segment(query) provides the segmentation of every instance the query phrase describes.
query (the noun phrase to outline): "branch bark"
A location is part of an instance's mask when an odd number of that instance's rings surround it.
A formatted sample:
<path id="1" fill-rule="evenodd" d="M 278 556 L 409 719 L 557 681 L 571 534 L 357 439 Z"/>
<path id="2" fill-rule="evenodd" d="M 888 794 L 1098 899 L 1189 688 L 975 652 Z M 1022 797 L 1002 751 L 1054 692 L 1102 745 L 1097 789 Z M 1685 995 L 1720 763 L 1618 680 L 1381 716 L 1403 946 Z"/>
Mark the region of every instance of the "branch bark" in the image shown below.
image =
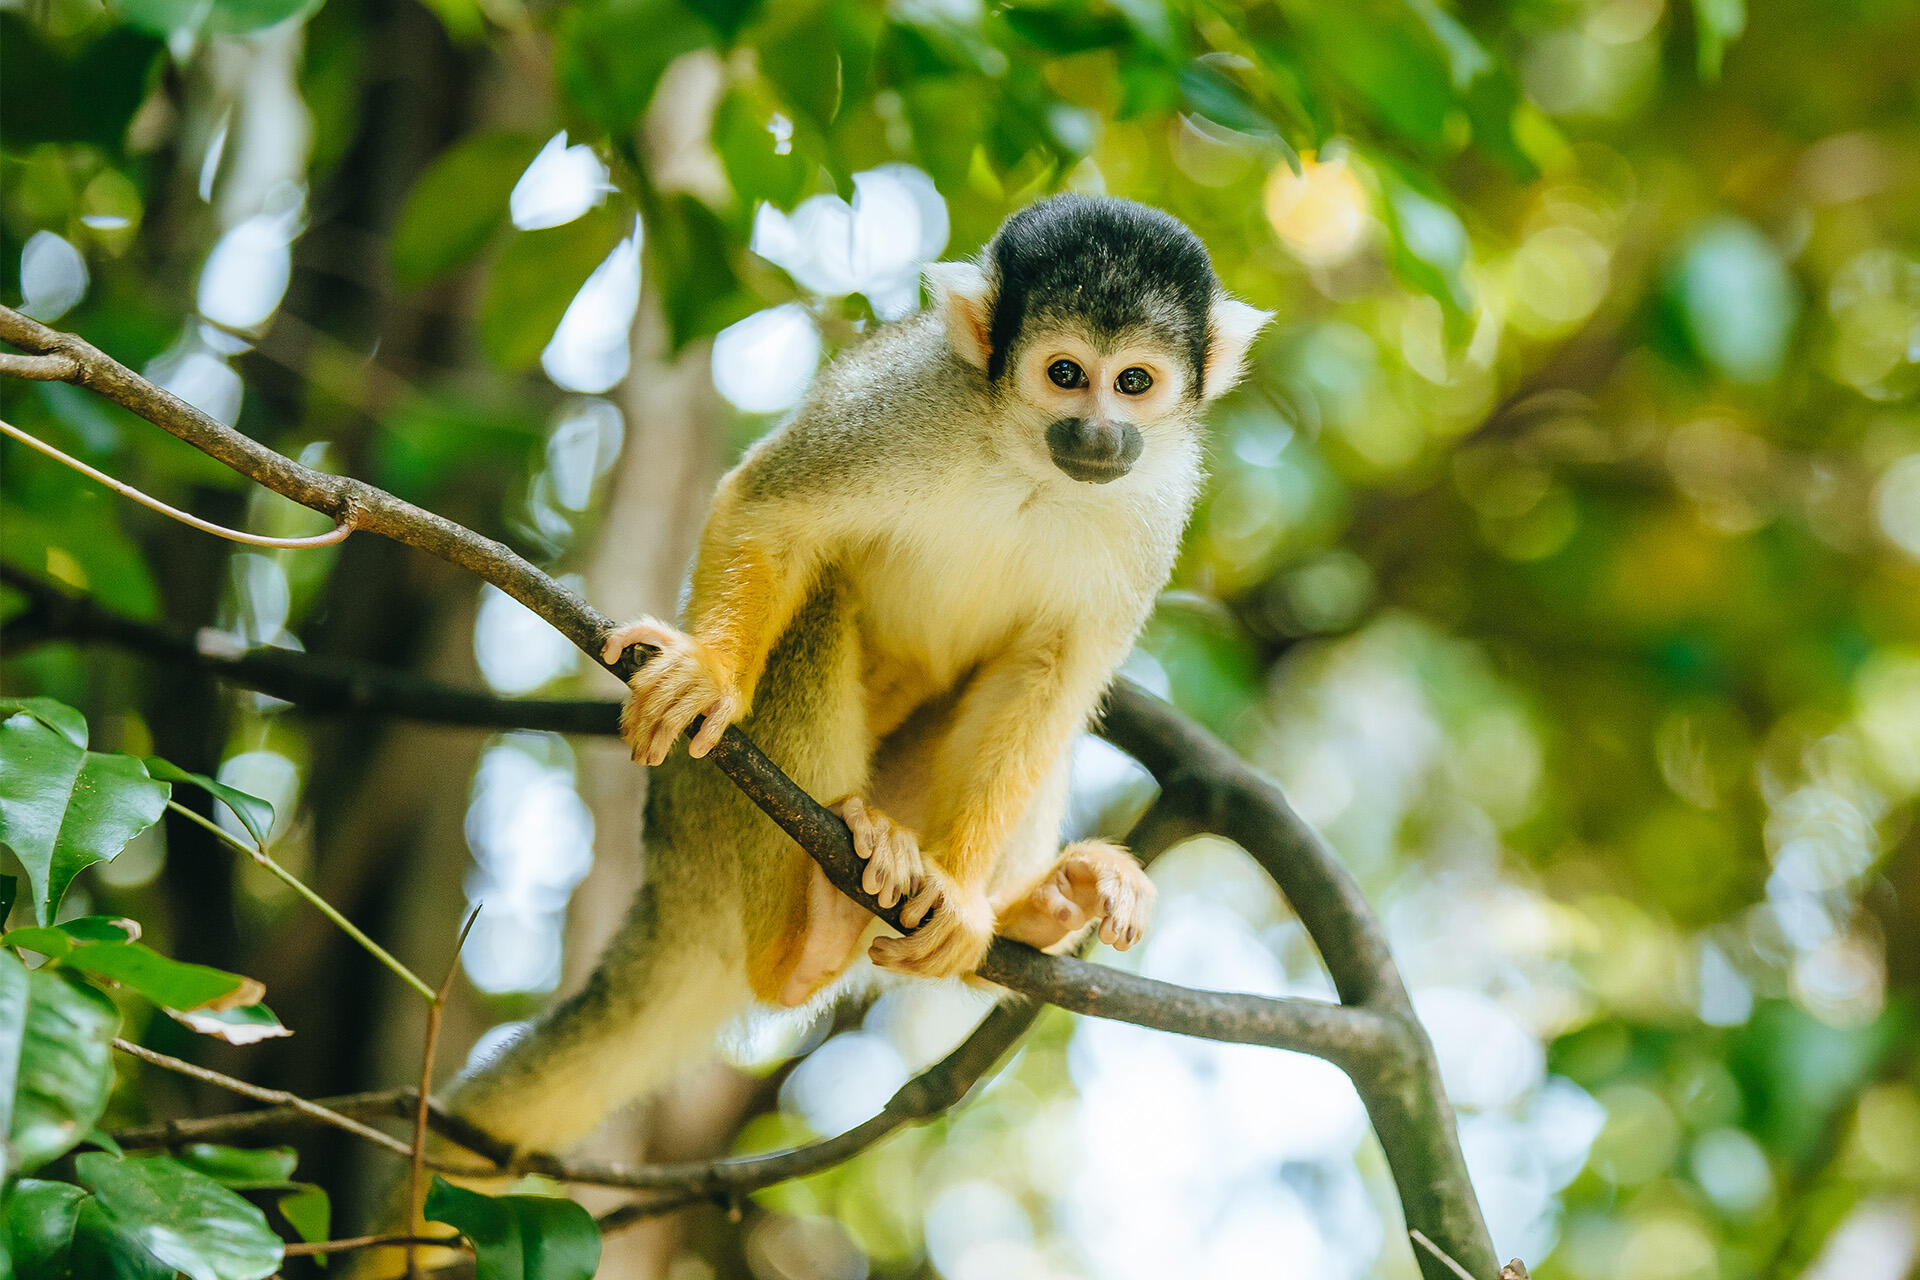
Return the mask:
<path id="1" fill-rule="evenodd" d="M 1167 812 L 1180 812 L 1194 831 L 1210 830 L 1241 843 L 1277 881 L 1318 946 L 1344 1004 L 1196 992 L 997 939 L 978 972 L 987 980 L 1077 1011 L 1210 1038 L 1240 1040 L 1317 1054 L 1345 1068 L 1366 1103 L 1401 1195 L 1405 1219 L 1476 1275 L 1494 1277 L 1498 1266 L 1468 1176 L 1432 1050 L 1369 906 L 1338 860 L 1269 783 L 1203 729 L 1123 681 L 1112 694 L 1104 732 L 1159 779 Z M 112 400 L 268 488 L 343 522 L 429 552 L 492 583 L 530 608 L 595 660 L 613 622 L 507 547 L 358 480 L 319 472 L 268 449 L 135 374 L 84 341 L 0 306 L 0 339 L 45 360 L 34 372 L 73 366 L 62 378 Z M 322 695 L 309 701 L 474 724 L 499 723 L 596 732 L 612 724 L 611 703 L 502 702 L 338 664 L 325 672 L 303 656 L 210 655 L 196 642 L 174 639 L 169 656 L 224 671 L 282 697 L 299 690 Z M 884 909 L 860 887 L 861 869 L 845 825 L 792 782 L 735 727 L 708 757 L 812 856 L 841 891 L 896 927 L 899 908 Z M 42 595 L 27 623 L 46 633 L 57 607 Z M 1450 1280 L 1437 1259 L 1416 1253 L 1426 1280 Z M 634 650 L 607 669 L 624 680 L 639 665 Z M 109 637 L 128 634 L 122 619 Z"/>

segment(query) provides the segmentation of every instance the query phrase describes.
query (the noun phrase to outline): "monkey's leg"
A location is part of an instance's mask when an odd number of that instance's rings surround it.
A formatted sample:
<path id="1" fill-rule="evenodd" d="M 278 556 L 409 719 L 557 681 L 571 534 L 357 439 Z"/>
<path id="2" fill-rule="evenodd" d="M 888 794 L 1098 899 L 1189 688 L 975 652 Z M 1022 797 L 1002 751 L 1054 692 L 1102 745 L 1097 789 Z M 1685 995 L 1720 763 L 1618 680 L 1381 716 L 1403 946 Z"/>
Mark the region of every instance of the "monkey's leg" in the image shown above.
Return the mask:
<path id="1" fill-rule="evenodd" d="M 1150 920 L 1157 891 L 1136 860 L 1122 847 L 1104 840 L 1085 840 L 1068 846 L 1053 867 L 1035 884 L 998 907 L 996 932 L 1043 949 L 1058 945 L 1095 919 L 1101 920 L 1100 940 L 1123 951 L 1141 940 Z"/>
<path id="2" fill-rule="evenodd" d="M 811 867 L 805 903 L 805 918 L 779 989 L 778 1003 L 790 1008 L 805 1005 L 849 968 L 857 957 L 861 937 L 876 920 L 865 908 L 840 893 L 817 864 Z"/>

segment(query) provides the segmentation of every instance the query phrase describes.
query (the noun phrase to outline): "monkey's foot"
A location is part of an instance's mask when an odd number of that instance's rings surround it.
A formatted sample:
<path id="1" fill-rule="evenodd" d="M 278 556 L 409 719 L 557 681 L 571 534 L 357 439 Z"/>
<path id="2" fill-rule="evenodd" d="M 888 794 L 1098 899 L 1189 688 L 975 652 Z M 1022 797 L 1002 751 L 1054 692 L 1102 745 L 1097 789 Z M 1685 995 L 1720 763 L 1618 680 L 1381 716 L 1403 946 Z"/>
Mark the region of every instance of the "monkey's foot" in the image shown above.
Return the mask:
<path id="1" fill-rule="evenodd" d="M 742 699 L 726 662 L 706 644 L 657 619 L 645 617 L 611 632 L 603 643 L 603 660 L 613 662 L 629 645 L 644 644 L 659 650 L 630 678 L 630 696 L 621 713 L 621 731 L 635 761 L 657 766 L 665 760 L 673 744 L 696 716 L 705 717 L 688 750 L 695 759 L 705 756 L 716 745 L 727 726 L 742 713 Z"/>
<path id="2" fill-rule="evenodd" d="M 992 941 L 994 922 L 992 907 L 983 890 L 959 884 L 930 861 L 924 865 L 922 884 L 902 911 L 902 923 L 913 932 L 901 937 L 880 937 L 871 942 L 869 954 L 875 963 L 891 970 L 916 976 L 936 978 L 963 975 L 975 969 Z"/>
<path id="3" fill-rule="evenodd" d="M 857 796 L 849 796 L 827 808 L 847 822 L 853 836 L 855 851 L 866 863 L 861 886 L 888 908 L 913 895 L 921 885 L 924 867 L 916 834 Z"/>
<path id="4" fill-rule="evenodd" d="M 1058 943 L 1093 920 L 1100 919 L 1099 939 L 1121 951 L 1129 948 L 1142 939 L 1151 917 L 1157 890 L 1133 856 L 1122 847 L 1099 839 L 1070 844 L 1050 872 L 1021 899 L 1004 908 L 997 927 L 1005 935 L 1044 949 Z"/>

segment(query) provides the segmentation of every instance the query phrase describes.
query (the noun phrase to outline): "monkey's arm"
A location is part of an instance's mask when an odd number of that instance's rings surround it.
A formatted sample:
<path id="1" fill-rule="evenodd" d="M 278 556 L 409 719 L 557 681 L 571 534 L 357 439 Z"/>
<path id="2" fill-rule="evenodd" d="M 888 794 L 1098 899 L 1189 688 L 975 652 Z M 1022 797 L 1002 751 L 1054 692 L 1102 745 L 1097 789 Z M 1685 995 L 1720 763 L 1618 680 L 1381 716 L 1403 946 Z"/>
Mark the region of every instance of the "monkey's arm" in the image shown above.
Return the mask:
<path id="1" fill-rule="evenodd" d="M 872 945 L 875 960 L 890 967 L 932 977 L 969 972 L 983 955 L 994 929 L 994 912 L 985 895 L 1002 853 L 1037 791 L 1085 723 L 1120 657 L 1119 645 L 1066 630 L 1024 638 L 976 672 L 955 709 L 934 768 L 930 815 L 922 841 L 939 872 L 902 916 L 910 928 L 924 915 L 927 922 L 905 938 L 881 938 Z"/>
<path id="2" fill-rule="evenodd" d="M 771 647 L 792 619 L 823 554 L 823 522 L 791 518 L 790 503 L 749 499 L 750 473 L 743 467 L 724 482 L 703 535 L 693 571 L 686 633 L 654 618 L 642 618 L 610 634 L 604 645 L 610 657 L 634 642 L 652 645 L 661 651 L 633 676 L 621 726 L 637 760 L 658 766 L 695 715 L 706 717 L 689 748 L 695 758 L 708 754 L 728 725 L 748 714 Z"/>

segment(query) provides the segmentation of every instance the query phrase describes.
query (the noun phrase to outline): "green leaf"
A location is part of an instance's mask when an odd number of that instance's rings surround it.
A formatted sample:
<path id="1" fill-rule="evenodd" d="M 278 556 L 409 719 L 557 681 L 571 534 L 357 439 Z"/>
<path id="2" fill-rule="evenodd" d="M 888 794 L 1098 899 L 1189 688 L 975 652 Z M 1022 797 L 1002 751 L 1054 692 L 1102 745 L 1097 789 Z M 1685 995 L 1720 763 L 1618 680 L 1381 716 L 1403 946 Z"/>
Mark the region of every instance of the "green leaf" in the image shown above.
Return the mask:
<path id="1" fill-rule="evenodd" d="M 127 24 L 161 36 L 170 36 L 177 32 L 214 35 L 240 34 L 265 28 L 290 19 L 306 17 L 319 8 L 321 0 L 115 0 L 114 8 Z"/>
<path id="2" fill-rule="evenodd" d="M 688 7 L 705 19 L 717 31 L 724 41 L 731 42 L 742 26 L 758 12 L 762 5 L 762 0 L 686 0 Z"/>
<path id="3" fill-rule="evenodd" d="M 520 133 L 488 133 L 464 139 L 439 154 L 414 186 L 396 224 L 391 249 L 394 273 L 403 284 L 416 285 L 436 279 L 471 259 L 483 249 L 506 222 L 510 192 L 542 145 L 540 138 Z"/>
<path id="4" fill-rule="evenodd" d="M 529 1195 L 488 1196 L 459 1188 L 436 1175 L 425 1201 L 425 1218 L 455 1227 L 475 1247 L 477 1280 L 590 1280 L 598 1265 L 602 1243 L 592 1215 L 571 1199 Z"/>
<path id="5" fill-rule="evenodd" d="M 8 1120 L 4 1172 L 28 1172 L 70 1149 L 102 1114 L 112 1083 L 111 1042 L 119 1027 L 119 1012 L 103 993 L 52 968 L 28 971 L 15 955 L 0 951 L 0 1064 Z M 23 1005 L 19 992 L 23 979 L 28 993 Z"/>
<path id="6" fill-rule="evenodd" d="M 1002 9 L 1001 15 L 1017 36 L 1056 55 L 1078 53 L 1127 43 L 1132 27 L 1117 9 L 1095 9 L 1089 6 L 1015 4 Z"/>
<path id="7" fill-rule="evenodd" d="M 748 314 L 757 305 L 746 295 L 732 267 L 733 247 L 724 224 L 703 203 L 686 194 L 662 200 L 658 216 L 647 225 L 647 249 L 655 280 L 663 297 L 675 351 L 699 337 L 709 336 Z"/>
<path id="8" fill-rule="evenodd" d="M 823 129 L 838 115 L 844 97 L 840 55 L 833 26 L 808 13 L 798 21 L 758 36 L 756 41 L 759 69 L 793 113 Z"/>
<path id="9" fill-rule="evenodd" d="M 266 1004 L 254 1003 L 230 1009 L 184 1011 L 172 1008 L 163 1009 L 170 1017 L 198 1033 L 209 1035 L 234 1045 L 247 1045 L 263 1039 L 292 1035 Z"/>
<path id="10" fill-rule="evenodd" d="M 1451 337 L 1456 341 L 1464 337 L 1464 318 L 1473 301 L 1464 274 L 1469 248 L 1468 234 L 1458 215 L 1449 206 L 1417 189 L 1390 171 L 1383 173 L 1383 216 L 1392 238 L 1395 269 L 1403 279 L 1437 299 L 1446 310 Z"/>
<path id="11" fill-rule="evenodd" d="M 89 916 L 65 921 L 55 927 L 77 942 L 135 942 L 141 937 L 141 928 L 137 922 L 123 917 Z"/>
<path id="12" fill-rule="evenodd" d="M 274 824 L 274 810 L 269 802 L 218 782 L 204 775 L 189 772 L 158 756 L 145 758 L 148 773 L 153 777 L 171 783 L 187 783 L 205 790 L 226 805 L 235 815 L 261 848 L 265 848 Z"/>
<path id="13" fill-rule="evenodd" d="M 211 1006 L 230 1008 L 257 1004 L 264 989 L 256 980 L 203 965 L 173 960 L 140 943 L 91 943 L 78 946 L 62 961 L 67 967 L 116 982 L 167 1008 L 190 1012 Z"/>
<path id="14" fill-rule="evenodd" d="M 59 733 L 75 746 L 85 748 L 88 742 L 88 729 L 84 715 L 73 708 L 52 698 L 40 697 L 0 697 L 0 717 L 8 717 L 21 712 L 28 714 Z"/>
<path id="15" fill-rule="evenodd" d="M 261 1211 L 224 1186 L 167 1156 L 120 1158 L 89 1152 L 75 1161 L 80 1181 L 94 1190 L 104 1217 L 118 1233 L 136 1242 L 162 1262 L 196 1280 L 262 1280 L 280 1267 L 284 1250 Z"/>
<path id="16" fill-rule="evenodd" d="M 46 41 L 39 27 L 22 19 L 23 9 L 0 14 L 0 116 L 5 122 L 10 154 L 24 154 L 30 146 L 44 141 L 90 143 L 103 148 L 118 148 L 149 87 L 149 72 L 165 50 L 161 40 L 120 27 L 76 48 L 71 41 Z"/>
<path id="17" fill-rule="evenodd" d="M 31 950 L 55 960 L 62 959 L 71 952 L 75 941 L 68 933 L 57 927 L 36 926 L 12 930 L 0 938 L 0 944 L 19 949 Z"/>
<path id="18" fill-rule="evenodd" d="M 566 7 L 559 31 L 556 71 L 561 92 L 575 107 L 615 137 L 629 136 L 649 103 L 662 73 L 676 57 L 711 42 L 713 31 L 680 0 L 609 0 Z"/>
<path id="19" fill-rule="evenodd" d="M 324 1188 L 316 1185 L 304 1184 L 278 1201 L 278 1208 L 300 1239 L 309 1243 L 327 1239 L 331 1224 L 330 1198 Z M 326 1255 L 315 1255 L 324 1264 Z"/>
<path id="20" fill-rule="evenodd" d="M 131 839 L 157 820 L 171 791 L 168 784 L 153 779 L 138 758 L 89 752 L 31 712 L 22 712 L 0 722 L 0 842 L 12 850 L 29 877 L 36 920 L 48 923 L 73 876 L 90 864 L 115 857 Z"/>
<path id="21" fill-rule="evenodd" d="M 23 1178 L 6 1193 L 4 1219 L 5 1242 L 18 1275 L 25 1277 L 57 1277 L 71 1274 L 69 1259 L 80 1211 L 90 1197 L 80 1188 L 67 1183 Z"/>
<path id="22" fill-rule="evenodd" d="M 732 186 L 747 212 L 763 201 L 790 208 L 803 192 L 813 167 L 801 154 L 790 131 L 785 139 L 776 138 L 773 128 L 774 109 L 764 93 L 753 93 L 750 86 L 737 86 L 719 103 L 712 131 L 713 145 L 720 156 Z"/>
<path id="23" fill-rule="evenodd" d="M 76 944 L 95 942 L 128 942 L 136 940 L 140 933 L 139 925 L 131 920 L 101 916 L 79 918 L 51 927 L 34 926 L 13 930 L 0 937 L 0 944 L 34 951 L 54 959 L 63 959 L 70 954 Z"/>
<path id="24" fill-rule="evenodd" d="M 480 337 L 489 357 L 505 369 L 518 370 L 532 366 L 552 336 L 565 311 L 586 280 L 619 243 L 634 232 L 633 213 L 610 202 L 563 226 L 516 233 L 494 263 L 481 316 Z"/>
<path id="25" fill-rule="evenodd" d="M 194 1143 L 182 1148 L 175 1157 L 180 1163 L 232 1189 L 274 1189 L 288 1187 L 298 1159 L 297 1152 L 290 1146 L 250 1149 L 207 1143 Z"/>

